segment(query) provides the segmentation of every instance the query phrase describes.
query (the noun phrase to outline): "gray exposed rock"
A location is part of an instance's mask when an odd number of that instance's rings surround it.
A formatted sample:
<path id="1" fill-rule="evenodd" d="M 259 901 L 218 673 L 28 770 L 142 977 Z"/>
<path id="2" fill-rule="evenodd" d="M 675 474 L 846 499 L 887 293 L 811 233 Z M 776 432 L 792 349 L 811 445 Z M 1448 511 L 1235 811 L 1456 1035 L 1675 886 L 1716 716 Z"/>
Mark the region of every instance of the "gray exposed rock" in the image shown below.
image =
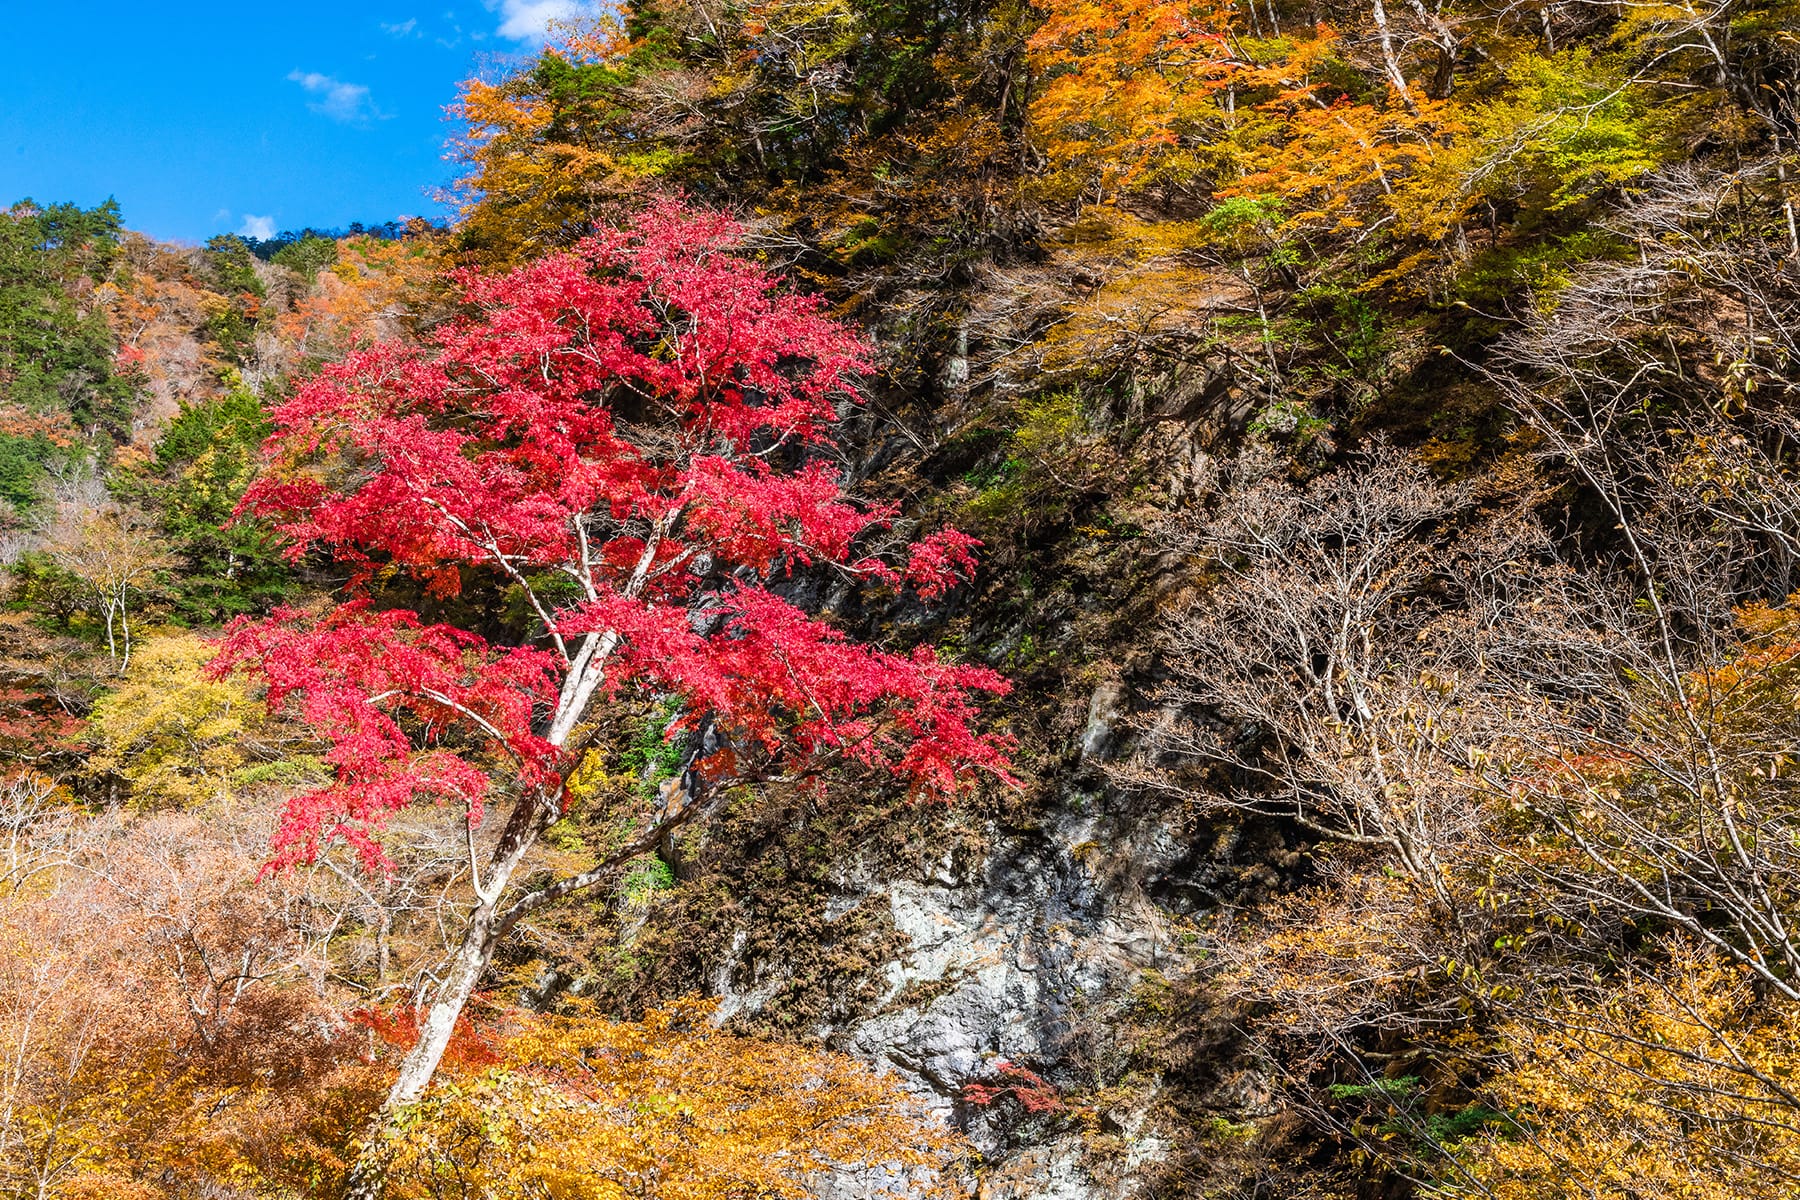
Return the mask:
<path id="1" fill-rule="evenodd" d="M 1021 1150 L 984 1179 L 977 1193 L 978 1200 L 1087 1200 L 1101 1194 L 1082 1165 L 1083 1156 L 1078 1138 L 1066 1137 Z"/>
<path id="2" fill-rule="evenodd" d="M 1113 747 L 1122 713 L 1123 685 L 1115 680 L 1110 680 L 1100 684 L 1094 691 L 1089 707 L 1086 725 L 1080 738 L 1080 753 L 1083 761 L 1105 759 Z"/>
<path id="3" fill-rule="evenodd" d="M 1104 1189 L 1087 1175 L 1079 1135 L 1008 1127 L 1017 1114 L 975 1108 L 959 1100 L 969 1083 L 994 1080 L 997 1058 L 1028 1066 L 1060 1086 L 1087 1086 L 1071 1063 L 1082 1043 L 1150 972 L 1181 967 L 1169 911 L 1150 894 L 1207 896 L 1211 879 L 1189 867 L 1190 847 L 1180 831 L 1157 821 L 1132 822 L 1072 811 L 1079 803 L 1064 807 L 1047 826 L 1028 835 L 992 836 L 988 855 L 971 873 L 959 875 L 951 858 L 926 862 L 912 879 L 881 878 L 862 862 L 848 867 L 831 907 L 844 911 L 883 897 L 909 948 L 887 966 L 886 991 L 873 1013 L 844 1027 L 815 1030 L 834 1045 L 901 1076 L 930 1106 L 962 1125 L 984 1157 L 982 1196 L 1079 1200 L 1116 1199 L 1116 1189 Z M 728 966 L 717 975 L 725 1016 L 757 1009 L 775 992 L 768 979 L 746 989 Z M 1108 1115 L 1112 1129 L 1135 1136 L 1146 1118 L 1143 1106 Z M 1169 1149 L 1154 1136 L 1130 1137 L 1133 1158 L 1148 1162 Z M 1100 714 L 1113 714 L 1116 698 L 1093 705 Z M 855 1195 L 841 1179 L 831 1195 Z"/>

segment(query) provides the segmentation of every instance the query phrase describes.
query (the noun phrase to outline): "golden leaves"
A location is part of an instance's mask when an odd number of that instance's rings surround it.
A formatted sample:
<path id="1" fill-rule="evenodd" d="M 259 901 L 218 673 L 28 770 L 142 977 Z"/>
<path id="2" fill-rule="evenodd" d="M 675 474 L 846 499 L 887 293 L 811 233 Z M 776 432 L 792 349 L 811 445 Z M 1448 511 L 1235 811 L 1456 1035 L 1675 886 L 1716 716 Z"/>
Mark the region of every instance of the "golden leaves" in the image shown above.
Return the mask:
<path id="1" fill-rule="evenodd" d="M 95 772 L 118 774 L 131 785 L 133 802 L 142 807 L 185 806 L 229 798 L 235 790 L 246 785 L 246 771 L 259 762 L 275 765 L 292 733 L 284 733 L 238 677 L 210 678 L 205 671 L 217 647 L 187 633 L 151 638 L 138 649 L 130 676 L 96 705 L 90 723 L 99 747 L 88 763 Z M 287 779 L 305 769 L 300 763 L 284 763 Z"/>
<path id="2" fill-rule="evenodd" d="M 1544 1008 L 1535 1019 L 1516 1022 L 1504 1031 L 1503 1043 L 1515 1062 L 1488 1089 L 1512 1121 L 1464 1144 L 1456 1155 L 1468 1175 L 1439 1188 L 1435 1196 L 1517 1200 L 1684 1198 L 1688 1200 L 1770 1200 L 1790 1194 L 1791 1179 L 1800 1178 L 1800 1133 L 1786 1082 L 1800 1075 L 1800 1013 L 1790 1006 L 1764 1004 L 1743 973 L 1696 952 L 1676 953 L 1662 973 L 1629 978 L 1606 1003 L 1586 999 Z"/>
<path id="3" fill-rule="evenodd" d="M 642 1022 L 615 1022 L 582 1010 L 567 1016 L 513 1015 L 513 1029 L 499 1041 L 497 1065 L 444 1078 L 430 1099 L 399 1117 L 389 1136 L 385 1166 L 391 1196 L 549 1196 L 564 1200 L 601 1200 L 652 1194 L 663 1200 L 708 1200 L 736 1196 L 805 1200 L 810 1179 L 829 1171 L 861 1172 L 869 1196 L 922 1194 L 957 1146 L 896 1083 L 841 1055 L 793 1044 L 780 1046 L 719 1031 L 710 1002 L 686 1001 L 646 1015 Z"/>

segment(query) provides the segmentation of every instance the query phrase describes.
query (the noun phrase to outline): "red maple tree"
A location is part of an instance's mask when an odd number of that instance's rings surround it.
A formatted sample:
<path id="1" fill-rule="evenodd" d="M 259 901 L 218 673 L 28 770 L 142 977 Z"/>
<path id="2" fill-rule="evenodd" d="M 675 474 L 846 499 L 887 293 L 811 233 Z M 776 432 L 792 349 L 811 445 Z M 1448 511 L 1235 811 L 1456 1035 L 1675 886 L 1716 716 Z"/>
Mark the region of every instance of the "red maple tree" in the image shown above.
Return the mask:
<path id="1" fill-rule="evenodd" d="M 980 774 L 1007 779 L 1006 739 L 978 729 L 974 693 L 1003 694 L 1006 683 L 989 670 L 942 661 L 928 647 L 897 655 L 860 644 L 777 593 L 796 570 L 826 571 L 935 598 L 973 568 L 975 540 L 949 529 L 912 543 L 895 535 L 895 508 L 854 502 L 830 461 L 831 433 L 870 357 L 866 343 L 735 250 L 743 233 L 730 219 L 665 202 L 620 228 L 505 274 L 461 273 L 465 310 L 427 345 L 377 344 L 320 373 L 274 412 L 266 478 L 245 498 L 244 510 L 276 521 L 297 556 L 318 549 L 351 568 L 350 599 L 320 617 L 289 611 L 231 628 L 216 669 L 259 672 L 272 705 L 288 707 L 331 745 L 332 784 L 291 801 L 277 836 L 275 865 L 309 860 L 332 838 L 355 844 L 372 870 L 386 863 L 379 837 L 387 815 L 420 802 L 452 803 L 466 814 L 474 903 L 463 940 L 389 1097 L 390 1107 L 421 1096 L 496 945 L 525 915 L 603 879 L 705 805 L 642 819 L 637 836 L 583 871 L 515 890 L 513 875 L 542 833 L 567 813 L 568 784 L 607 705 L 629 690 L 678 700 L 689 721 L 723 732 L 733 763 L 843 760 L 898 776 L 920 791 L 951 793 Z M 369 600 L 370 580 L 393 569 L 409 572 L 443 598 L 483 570 L 523 596 L 537 620 L 531 644 L 506 646 Z M 510 804 L 493 842 L 476 852 L 485 805 Z"/>

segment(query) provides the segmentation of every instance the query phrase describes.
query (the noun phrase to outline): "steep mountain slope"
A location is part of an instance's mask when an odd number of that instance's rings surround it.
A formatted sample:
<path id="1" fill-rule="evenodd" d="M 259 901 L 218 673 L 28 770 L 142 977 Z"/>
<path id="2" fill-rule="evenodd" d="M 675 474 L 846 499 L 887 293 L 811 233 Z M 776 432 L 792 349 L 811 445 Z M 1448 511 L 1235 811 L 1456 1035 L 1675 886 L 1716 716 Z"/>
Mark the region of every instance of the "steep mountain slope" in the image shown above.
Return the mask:
<path id="1" fill-rule="evenodd" d="M 438 1157 L 397 1159 L 390 1195 L 615 1195 L 565 1161 L 501 1154 L 461 1178 L 455 1147 L 485 1120 L 539 1146 L 534 1107 L 582 1096 L 578 1065 L 532 1073 L 583 1040 L 709 1029 L 683 997 L 706 995 L 727 1041 L 694 1048 L 709 1087 L 738 1063 L 758 1114 L 798 1104 L 761 1065 L 798 1052 L 876 1122 L 866 1157 L 831 1180 L 757 1175 L 753 1186 L 859 1197 L 933 1173 L 982 1197 L 1781 1197 L 1800 1170 L 1800 945 L 1794 608 L 1800 541 L 1800 241 L 1794 205 L 1800 12 L 1785 3 L 1426 5 L 655 0 L 565 37 L 511 77 L 465 87 L 464 210 L 452 230 L 172 250 L 123 234 L 116 211 L 17 207 L 0 222 L 0 488 L 7 500 L 8 670 L 0 732 L 23 878 L 59 880 L 43 913 L 13 897 L 1 1033 L 44 1080 L 116 1003 L 95 979 L 174 979 L 158 1011 L 205 1013 L 125 1089 L 151 1121 L 35 1082 L 33 1118 L 106 1149 L 55 1166 L 30 1135 L 0 1130 L 6 1180 L 49 1179 L 58 1195 L 288 1195 L 337 1186 L 467 920 L 480 824 L 410 810 L 395 819 L 392 872 L 361 875 L 341 844 L 296 874 L 256 878 L 280 806 L 332 776 L 318 728 L 209 673 L 193 628 L 354 592 L 512 649 L 546 641 L 532 580 L 459 567 L 454 588 L 389 558 L 284 560 L 268 528 L 229 518 L 253 477 L 350 488 L 383 460 L 256 454 L 272 407 L 366 338 L 416 349 L 475 309 L 445 272 L 530 268 L 674 194 L 745 219 L 744 254 L 869 333 L 876 363 L 833 444 L 808 450 L 860 499 L 896 505 L 898 537 L 952 524 L 982 539 L 980 571 L 940 601 L 796 556 L 769 586 L 782 601 L 896 651 L 928 646 L 1011 679 L 984 719 L 1011 738 L 1016 787 L 986 779 L 948 805 L 855 766 L 764 771 L 747 790 L 706 791 L 717 763 L 748 745 L 686 691 L 617 700 L 586 734 L 566 811 L 523 870 L 545 880 L 646 829 L 658 834 L 583 900 L 533 913 L 499 944 L 422 1125 Z M 120 855 L 129 881 L 179 862 L 177 898 L 138 882 L 97 899 L 56 872 Z M 149 932 L 117 963 L 73 953 L 108 904 Z M 43 1052 L 22 1031 L 53 965 L 74 1024 Z M 952 1145 L 831 1051 L 877 1066 L 963 1141 Z M 698 1141 L 681 1187 L 734 1178 L 728 1138 Z M 646 1114 L 682 1125 L 679 1079 L 631 1082 Z M 404 734 L 506 772 L 416 712 Z M 640 1162 L 606 1118 L 589 1127 L 594 1161 Z M 171 1150 L 215 1104 L 227 1113 L 198 1157 Z M 166 946 L 248 964 L 225 983 Z M 756 1133 L 830 1159 L 779 1118 Z M 642 350 L 678 362 L 683 327 Z"/>

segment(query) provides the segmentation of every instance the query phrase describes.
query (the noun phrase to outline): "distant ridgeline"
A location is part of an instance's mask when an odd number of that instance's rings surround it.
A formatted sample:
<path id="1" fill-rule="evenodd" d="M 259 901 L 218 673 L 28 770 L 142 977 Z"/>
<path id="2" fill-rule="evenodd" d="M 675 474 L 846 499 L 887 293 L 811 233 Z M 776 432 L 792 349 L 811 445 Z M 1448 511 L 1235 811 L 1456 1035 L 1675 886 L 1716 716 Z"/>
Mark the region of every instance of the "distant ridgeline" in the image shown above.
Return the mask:
<path id="1" fill-rule="evenodd" d="M 293 247 L 307 242 L 320 241 L 338 242 L 347 238 L 366 237 L 384 240 L 396 240 L 430 231 L 442 231 L 449 227 L 442 219 L 434 221 L 420 217 L 408 217 L 371 224 L 358 221 L 343 227 L 322 228 L 309 226 L 299 230 L 285 230 L 268 239 L 239 237 L 253 254 L 264 261 L 280 261 L 278 256 Z"/>

